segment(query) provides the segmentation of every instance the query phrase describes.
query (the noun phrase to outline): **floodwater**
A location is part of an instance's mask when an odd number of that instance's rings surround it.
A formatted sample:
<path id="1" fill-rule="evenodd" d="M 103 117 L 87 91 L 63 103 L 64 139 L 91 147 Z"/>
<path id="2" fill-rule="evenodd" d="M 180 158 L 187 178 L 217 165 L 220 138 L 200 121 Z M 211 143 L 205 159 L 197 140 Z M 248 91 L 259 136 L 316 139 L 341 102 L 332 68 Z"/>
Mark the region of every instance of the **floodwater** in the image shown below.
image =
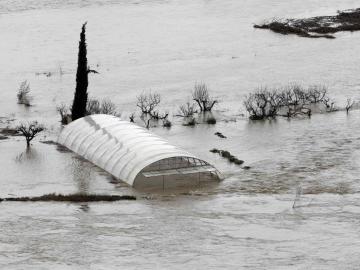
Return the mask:
<path id="1" fill-rule="evenodd" d="M 0 197 L 81 192 L 113 194 L 135 194 L 139 200 L 89 204 L 4 202 L 0 204 L 0 269 L 276 269 L 356 269 L 360 263 L 360 185 L 360 111 L 354 110 L 348 115 L 343 111 L 327 114 L 314 114 L 311 119 L 293 119 L 251 123 L 243 116 L 242 97 L 258 86 L 277 86 L 295 82 L 306 85 L 325 84 L 340 108 L 348 97 L 360 99 L 359 33 L 338 33 L 335 40 L 301 38 L 294 36 L 284 36 L 252 28 L 252 24 L 273 17 L 296 17 L 331 14 L 337 10 L 357 7 L 357 1 L 284 1 L 247 0 L 151 1 L 73 0 L 61 1 L 39 0 L 34 1 L 2 0 L 0 4 L 0 118 L 0 127 L 16 125 L 20 121 L 36 119 L 46 125 L 47 131 L 34 140 L 31 151 L 26 151 L 24 139 L 16 137 L 0 141 Z M 206 82 L 214 95 L 221 101 L 214 113 L 219 122 L 214 126 L 200 124 L 193 128 L 181 126 L 182 120 L 174 117 L 172 129 L 157 127 L 151 130 L 215 165 L 226 177 L 218 186 L 175 194 L 146 194 L 138 192 L 73 154 L 45 141 L 56 140 L 60 127 L 56 106 L 63 102 L 70 103 L 74 92 L 78 42 L 81 23 L 88 21 L 87 30 L 89 65 L 101 73 L 90 76 L 89 93 L 96 98 L 111 97 L 125 118 L 136 109 L 136 96 L 145 90 L 158 91 L 162 96 L 162 109 L 176 115 L 177 105 L 186 102 L 195 82 Z M 16 91 L 22 80 L 30 82 L 33 107 L 25 108 L 16 104 Z M 209 152 L 213 147 L 230 151 L 252 168 L 244 170 Z M 221 131 L 227 138 L 222 140 L 213 134 Z M 296 191 L 302 191 L 293 208 Z"/>

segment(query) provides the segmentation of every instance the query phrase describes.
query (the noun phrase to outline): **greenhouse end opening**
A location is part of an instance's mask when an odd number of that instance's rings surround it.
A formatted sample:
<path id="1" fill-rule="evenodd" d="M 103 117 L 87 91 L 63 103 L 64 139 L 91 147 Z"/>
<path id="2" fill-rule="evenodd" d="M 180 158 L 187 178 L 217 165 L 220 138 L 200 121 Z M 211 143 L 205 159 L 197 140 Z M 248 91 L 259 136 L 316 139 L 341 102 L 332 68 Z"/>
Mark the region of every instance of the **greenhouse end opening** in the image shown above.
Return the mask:
<path id="1" fill-rule="evenodd" d="M 157 189 L 162 190 L 193 187 L 198 187 L 208 183 L 221 181 L 222 176 L 216 168 L 205 161 L 184 150 L 170 144 L 162 138 L 150 132 L 146 129 L 116 117 L 108 115 L 90 115 L 72 122 L 63 129 L 59 137 L 58 142 L 66 147 L 119 179 L 136 188 L 143 189 Z"/>

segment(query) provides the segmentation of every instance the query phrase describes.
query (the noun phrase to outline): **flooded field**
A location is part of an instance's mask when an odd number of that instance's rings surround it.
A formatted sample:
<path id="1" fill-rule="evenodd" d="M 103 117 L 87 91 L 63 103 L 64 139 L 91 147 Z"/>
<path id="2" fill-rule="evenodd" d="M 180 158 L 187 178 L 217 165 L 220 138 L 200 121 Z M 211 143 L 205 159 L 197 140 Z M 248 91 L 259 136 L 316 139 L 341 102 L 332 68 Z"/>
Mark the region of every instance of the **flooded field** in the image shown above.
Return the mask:
<path id="1" fill-rule="evenodd" d="M 360 111 L 315 114 L 309 119 L 301 119 L 248 122 L 242 104 L 243 96 L 259 86 L 279 86 L 294 82 L 305 85 L 326 84 L 339 107 L 344 107 L 347 98 L 360 99 L 360 55 L 356 45 L 360 40 L 360 33 L 337 33 L 335 40 L 311 39 L 281 35 L 254 29 L 253 24 L 274 17 L 303 17 L 333 14 L 339 9 L 357 8 L 357 1 L 271 1 L 258 0 L 254 1 L 95 1 L 27 1 L 5 0 L 0 3 L 0 58 L 3 64 L 0 69 L 0 127 L 13 126 L 22 121 L 35 119 L 46 125 L 47 131 L 36 138 L 30 151 L 26 151 L 26 141 L 20 136 L 0 141 L 0 198 L 14 196 L 38 196 L 53 192 L 67 194 L 81 192 L 92 194 L 135 195 L 138 200 L 101 203 L 0 202 L 0 269 L 213 269 L 356 269 L 360 263 L 358 247 L 360 240 L 359 217 L 360 207 Z M 135 190 L 74 154 L 45 141 L 56 141 L 61 127 L 56 106 L 63 102 L 70 104 L 74 93 L 78 41 L 81 24 L 87 20 L 88 63 L 101 74 L 90 75 L 89 95 L 100 98 L 109 97 L 118 105 L 124 119 L 136 110 L 136 96 L 145 90 L 156 91 L 162 95 L 161 109 L 169 111 L 173 122 L 171 129 L 155 127 L 152 131 L 213 164 L 222 172 L 225 178 L 219 185 L 199 190 L 184 191 L 179 194 L 146 194 Z M 174 117 L 178 104 L 187 102 L 195 82 L 206 82 L 220 102 L 215 109 L 216 125 L 200 124 L 194 127 L 182 127 L 182 119 Z M 25 107 L 16 103 L 17 90 L 22 80 L 29 80 L 34 106 Z M 212 148 L 225 149 L 244 161 L 249 170 L 245 170 L 210 152 Z M 215 136 L 215 132 L 224 133 L 226 140 Z"/>

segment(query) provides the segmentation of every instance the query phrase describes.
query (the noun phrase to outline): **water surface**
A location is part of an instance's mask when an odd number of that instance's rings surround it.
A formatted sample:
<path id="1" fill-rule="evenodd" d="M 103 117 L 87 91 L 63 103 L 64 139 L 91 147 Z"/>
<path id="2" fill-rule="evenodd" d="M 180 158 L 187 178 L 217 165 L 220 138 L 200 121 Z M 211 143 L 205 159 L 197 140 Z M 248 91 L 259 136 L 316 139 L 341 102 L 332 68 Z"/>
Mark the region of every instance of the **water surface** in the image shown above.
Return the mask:
<path id="1" fill-rule="evenodd" d="M 4 202 L 0 204 L 0 268 L 5 269 L 219 269 L 356 269 L 359 264 L 359 236 L 360 111 L 353 111 L 347 116 L 344 111 L 328 114 L 314 114 L 311 119 L 278 120 L 252 123 L 242 116 L 242 96 L 259 86 L 276 86 L 296 82 L 306 85 L 322 83 L 329 87 L 329 93 L 341 107 L 348 97 L 359 98 L 360 70 L 357 45 L 360 40 L 360 33 L 338 33 L 335 40 L 298 38 L 253 29 L 252 24 L 273 17 L 296 17 L 332 14 L 338 9 L 357 7 L 357 1 L 245 1 L 95 1 L 25 1 L 3 0 L 0 5 L 0 31 L 2 39 L 0 46 L 0 107 L 1 127 L 32 119 L 45 123 L 49 130 L 34 141 L 32 151 L 26 151 L 23 139 L 17 136 L 0 142 L 0 197 L 29 195 L 34 196 L 52 192 L 68 193 L 79 192 L 137 195 L 138 201 L 85 204 Z M 180 119 L 174 118 L 171 130 L 153 127 L 152 131 L 215 165 L 225 176 L 225 180 L 215 187 L 178 194 L 144 194 L 134 190 L 72 153 L 61 151 L 56 145 L 39 143 L 46 140 L 56 140 L 60 127 L 56 106 L 63 102 L 70 104 L 74 90 L 79 32 L 83 21 L 88 21 L 87 30 L 89 65 L 101 73 L 90 77 L 89 92 L 94 97 L 111 97 L 125 117 L 136 109 L 136 96 L 146 89 L 156 91 L 162 94 L 162 109 L 174 114 L 177 105 L 186 101 L 195 82 L 206 82 L 216 97 L 221 101 L 215 112 L 218 121 L 215 126 L 199 125 L 193 128 L 183 127 Z M 34 106 L 27 109 L 16 104 L 16 92 L 21 81 L 26 79 L 30 82 Z M 252 168 L 244 170 L 209 152 L 213 147 L 228 150 Z M 293 210 L 296 189 L 301 189 L 302 193 Z M 228 138 L 222 140 L 213 134 L 218 130 Z M 51 77 L 36 73 L 51 72 Z"/>

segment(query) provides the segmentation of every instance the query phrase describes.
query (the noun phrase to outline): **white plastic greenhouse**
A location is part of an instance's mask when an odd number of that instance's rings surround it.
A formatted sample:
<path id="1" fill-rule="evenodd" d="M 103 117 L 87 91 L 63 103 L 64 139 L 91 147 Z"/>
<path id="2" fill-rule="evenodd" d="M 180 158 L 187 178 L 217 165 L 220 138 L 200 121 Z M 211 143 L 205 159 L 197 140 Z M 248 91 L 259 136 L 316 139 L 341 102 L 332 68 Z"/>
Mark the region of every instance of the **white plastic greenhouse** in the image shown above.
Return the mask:
<path id="1" fill-rule="evenodd" d="M 200 159 L 188 152 L 170 144 L 165 140 L 143 128 L 131 123 L 109 115 L 91 115 L 77 120 L 66 126 L 62 131 L 59 137 L 58 142 L 111 174 L 118 179 L 123 181 L 136 188 L 141 188 L 170 189 L 174 188 L 198 186 L 208 182 L 220 181 L 221 176 L 217 169 L 208 163 Z"/>

